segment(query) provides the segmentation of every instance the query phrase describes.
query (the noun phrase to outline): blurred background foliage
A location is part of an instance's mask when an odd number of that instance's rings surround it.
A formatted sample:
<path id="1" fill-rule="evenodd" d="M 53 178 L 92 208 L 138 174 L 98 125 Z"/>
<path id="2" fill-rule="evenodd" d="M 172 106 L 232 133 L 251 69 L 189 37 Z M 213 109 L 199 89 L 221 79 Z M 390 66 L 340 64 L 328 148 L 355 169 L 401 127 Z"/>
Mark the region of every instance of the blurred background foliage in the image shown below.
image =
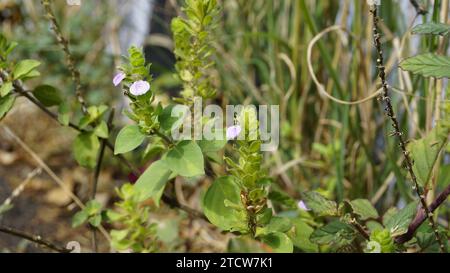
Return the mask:
<path id="1" fill-rule="evenodd" d="M 219 92 L 215 102 L 223 105 L 232 104 L 281 105 L 281 138 L 279 150 L 266 154 L 265 166 L 276 181 L 276 187 L 285 191 L 298 201 L 305 190 L 317 190 L 329 198 L 338 200 L 360 198 L 367 198 L 381 211 L 410 202 L 414 197 L 401 164 L 401 157 L 395 139 L 387 137 L 392 130 L 378 101 L 374 100 L 354 106 L 341 105 L 321 97 L 308 72 L 306 58 L 307 45 L 315 35 L 326 27 L 337 24 L 346 27 L 351 33 L 344 45 L 339 34 L 328 34 L 314 50 L 312 63 L 319 79 L 330 94 L 343 100 L 357 100 L 367 97 L 378 89 L 373 47 L 372 26 L 366 1 L 356 0 L 222 0 L 220 24 L 215 37 L 216 67 L 210 72 Z M 381 10 L 384 53 L 388 60 L 389 84 L 400 90 L 393 94 L 393 102 L 407 140 L 423 137 L 440 117 L 442 103 L 449 103 L 448 80 L 431 80 L 401 72 L 397 65 L 400 60 L 421 52 L 448 51 L 448 38 L 443 42 L 444 48 L 438 48 L 442 41 L 434 38 L 411 36 L 410 27 L 420 23 L 449 17 L 441 11 L 442 0 L 423 0 L 419 3 L 429 11 L 427 15 L 416 17 L 416 11 L 407 0 L 384 1 Z M 119 15 L 134 1 L 99 1 L 83 0 L 81 7 L 68 7 L 65 0 L 52 1 L 63 32 L 68 37 L 80 70 L 87 100 L 91 103 L 105 103 L 121 109 L 125 104 L 119 91 L 110 84 L 122 52 L 119 32 L 128 19 Z M 64 91 L 69 101 L 75 102 L 70 74 L 67 70 L 63 54 L 55 42 L 38 0 L 0 0 L 0 21 L 2 32 L 10 39 L 20 43 L 14 55 L 19 59 L 32 58 L 42 60 L 41 77 L 30 84 L 52 84 Z M 154 86 L 163 102 L 179 93 L 180 81 L 175 77 L 173 47 L 169 20 L 180 13 L 181 0 L 153 0 L 151 21 L 140 24 L 150 24 L 150 32 L 144 38 L 144 47 L 155 79 Z M 438 192 L 450 182 L 449 158 L 446 154 L 433 183 L 433 192 Z M 187 182 L 186 202 L 195 202 L 203 189 Z M 163 223 L 174 227 L 163 229 L 172 245 L 180 218 Z M 201 250 L 213 250 L 224 246 L 212 247 L 210 242 L 197 247 Z M 116 117 L 118 127 L 127 120 Z M 440 210 L 449 215 L 448 205 Z M 124 179 L 124 174 L 114 176 L 118 180 Z M 73 106 L 74 116 L 79 115 Z M 146 164 L 134 156 L 134 160 Z M 178 245 L 168 247 L 180 249 Z M 199 207 L 198 202 L 191 206 Z"/>

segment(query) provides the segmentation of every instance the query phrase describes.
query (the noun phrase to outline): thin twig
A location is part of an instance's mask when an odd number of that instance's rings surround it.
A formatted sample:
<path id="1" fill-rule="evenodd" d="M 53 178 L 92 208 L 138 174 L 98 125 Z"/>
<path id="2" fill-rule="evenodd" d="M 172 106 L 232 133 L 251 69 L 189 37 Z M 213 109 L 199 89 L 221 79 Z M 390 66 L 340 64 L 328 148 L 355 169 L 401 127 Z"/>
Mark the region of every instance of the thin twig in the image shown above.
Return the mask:
<path id="1" fill-rule="evenodd" d="M 410 2 L 416 10 L 417 14 L 424 15 L 426 15 L 428 13 L 426 9 L 417 2 L 417 0 L 410 0 Z"/>
<path id="2" fill-rule="evenodd" d="M 98 182 L 102 164 L 106 145 L 108 140 L 106 138 L 101 140 L 101 144 L 97 159 L 96 167 L 95 169 L 93 183 L 91 197 L 91 199 L 95 199 L 96 195 Z M 107 124 L 108 124 L 108 131 L 111 132 L 113 127 L 112 128 L 112 123 L 114 116 L 115 111 L 113 107 L 110 113 Z"/>
<path id="3" fill-rule="evenodd" d="M 62 48 L 66 57 L 67 61 L 67 66 L 70 72 L 75 85 L 75 93 L 78 100 L 81 106 L 83 113 L 86 114 L 87 112 L 87 106 L 82 94 L 82 88 L 79 70 L 76 67 L 76 63 L 72 53 L 69 48 L 69 43 L 67 39 L 63 35 L 60 27 L 57 21 L 49 0 L 41 0 L 41 3 L 44 8 L 46 13 L 46 17 L 49 21 L 51 25 L 51 28 L 59 44 Z"/>
<path id="4" fill-rule="evenodd" d="M 352 218 L 351 221 L 352 226 L 363 236 L 365 240 L 369 241 L 370 240 L 370 236 L 367 232 L 363 227 L 362 225 L 357 222 L 356 218 Z"/>
<path id="5" fill-rule="evenodd" d="M 0 232 L 7 234 L 27 240 L 35 243 L 39 245 L 44 246 L 50 249 L 60 253 L 69 253 L 72 251 L 71 250 L 58 246 L 55 244 L 44 239 L 39 235 L 35 235 L 20 231 L 13 228 L 0 225 Z"/>
<path id="6" fill-rule="evenodd" d="M 161 196 L 161 200 L 169 206 L 173 208 L 177 208 L 186 212 L 191 216 L 197 218 L 202 219 L 206 221 L 208 221 L 205 215 L 201 212 L 190 207 L 179 203 L 177 199 L 176 201 L 176 198 L 173 198 L 168 195 L 164 193 L 162 197 Z"/>
<path id="7" fill-rule="evenodd" d="M 97 161 L 94 174 L 92 189 L 91 198 L 93 200 L 95 200 L 96 196 L 98 183 L 101 169 L 104 156 L 107 139 L 106 138 L 101 140 L 101 146 L 98 154 Z M 94 252 L 98 252 L 97 236 L 96 235 L 97 228 L 93 226 L 91 226 L 92 232 L 92 244 L 93 250 Z M 107 125 L 109 133 L 110 132 L 111 132 L 113 127 L 112 123 L 114 117 L 115 109 L 113 108 L 110 113 L 108 119 Z"/>
<path id="8" fill-rule="evenodd" d="M 385 111 L 387 115 L 391 120 L 394 130 L 391 136 L 396 136 L 399 142 L 399 145 L 403 155 L 407 170 L 409 173 L 413 184 L 413 188 L 419 197 L 422 207 L 435 234 L 436 240 L 439 244 L 441 251 L 445 253 L 445 248 L 443 244 L 435 222 L 426 202 L 424 192 L 419 185 L 415 174 L 413 170 L 413 166 L 412 161 L 406 148 L 406 144 L 403 138 L 403 134 L 401 130 L 391 102 L 388 83 L 387 84 L 386 73 L 384 63 L 384 57 L 381 42 L 381 35 L 379 32 L 378 27 L 380 18 L 378 16 L 378 10 L 376 6 L 372 6 L 371 11 L 373 18 L 373 36 L 378 57 L 377 61 L 377 65 L 379 72 L 379 77 L 381 80 L 383 92 L 381 100 L 385 102 Z"/>
<path id="9" fill-rule="evenodd" d="M 42 170 L 43 169 L 38 167 L 28 174 L 25 180 L 22 182 L 20 184 L 12 193 L 4 202 L 2 205 L 3 206 L 7 206 L 11 205 L 13 200 L 16 198 L 22 193 L 28 183 L 29 184 L 33 179 L 33 178 L 40 174 L 41 174 Z"/>

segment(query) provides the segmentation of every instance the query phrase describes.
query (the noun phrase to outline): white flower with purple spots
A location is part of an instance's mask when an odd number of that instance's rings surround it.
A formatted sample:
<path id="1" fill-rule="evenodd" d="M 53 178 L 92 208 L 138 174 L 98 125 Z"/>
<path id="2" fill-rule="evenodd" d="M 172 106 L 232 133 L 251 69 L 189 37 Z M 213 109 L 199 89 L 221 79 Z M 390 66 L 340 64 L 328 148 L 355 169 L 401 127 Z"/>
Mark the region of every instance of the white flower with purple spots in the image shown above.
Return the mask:
<path id="1" fill-rule="evenodd" d="M 117 73 L 113 79 L 113 82 L 114 86 L 118 86 L 126 77 L 126 74 L 122 72 L 118 72 L 120 73 Z"/>
<path id="2" fill-rule="evenodd" d="M 137 81 L 132 84 L 130 88 L 130 93 L 135 96 L 140 96 L 146 94 L 150 89 L 150 84 L 146 81 L 144 81 L 140 80 L 142 81 Z"/>
<path id="3" fill-rule="evenodd" d="M 237 138 L 240 134 L 242 130 L 241 126 L 237 125 L 233 126 L 232 126 L 228 128 L 227 127 L 226 136 L 227 140 L 232 140 Z"/>

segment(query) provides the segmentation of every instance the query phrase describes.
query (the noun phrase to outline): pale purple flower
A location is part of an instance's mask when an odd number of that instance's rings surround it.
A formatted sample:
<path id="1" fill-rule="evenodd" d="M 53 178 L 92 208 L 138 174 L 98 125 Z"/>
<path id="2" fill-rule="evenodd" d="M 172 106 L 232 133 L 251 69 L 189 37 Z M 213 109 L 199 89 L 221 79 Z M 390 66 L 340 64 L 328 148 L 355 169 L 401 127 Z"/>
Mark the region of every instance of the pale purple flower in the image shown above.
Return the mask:
<path id="1" fill-rule="evenodd" d="M 142 81 L 137 81 L 132 84 L 130 88 L 130 93 L 135 96 L 140 96 L 145 94 L 146 93 L 150 90 L 150 84 L 146 81 L 144 81 L 140 80 Z"/>
<path id="2" fill-rule="evenodd" d="M 118 86 L 126 77 L 126 74 L 122 72 L 118 72 L 120 73 L 117 73 L 113 79 L 113 82 L 114 86 Z"/>
<path id="3" fill-rule="evenodd" d="M 242 128 L 238 125 L 234 125 L 236 126 L 232 126 L 228 128 L 227 127 L 226 136 L 227 140 L 231 140 L 237 138 L 241 132 L 242 130 Z"/>
<path id="4" fill-rule="evenodd" d="M 303 200 L 301 200 L 297 203 L 299 204 L 297 204 L 299 209 L 305 211 L 310 211 L 310 210 L 306 205 Z"/>

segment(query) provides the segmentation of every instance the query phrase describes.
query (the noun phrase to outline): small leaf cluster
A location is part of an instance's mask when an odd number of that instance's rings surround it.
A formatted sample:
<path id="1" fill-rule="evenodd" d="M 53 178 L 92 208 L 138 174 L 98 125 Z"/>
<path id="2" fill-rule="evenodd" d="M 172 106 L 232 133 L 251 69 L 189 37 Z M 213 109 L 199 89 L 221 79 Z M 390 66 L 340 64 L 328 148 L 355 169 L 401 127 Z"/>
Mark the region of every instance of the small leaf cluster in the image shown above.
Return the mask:
<path id="1" fill-rule="evenodd" d="M 121 228 L 111 230 L 110 232 L 113 248 L 119 251 L 125 251 L 130 250 L 137 253 L 146 253 L 155 252 L 157 249 L 158 243 L 156 239 L 156 224 L 150 222 L 150 211 L 148 206 L 142 206 L 142 200 L 141 193 L 130 184 L 126 184 L 116 191 L 121 200 L 115 204 L 116 209 L 107 211 L 108 220 Z"/>
<path id="2" fill-rule="evenodd" d="M 2 82 L 0 88 L 0 119 L 4 117 L 13 106 L 19 91 L 13 93 L 14 89 L 20 88 L 25 81 L 40 76 L 40 72 L 36 69 L 41 65 L 39 61 L 31 59 L 22 60 L 13 65 L 7 60 L 8 56 L 16 46 L 16 43 L 8 42 L 4 36 L 0 34 L 0 57 L 1 61 L 0 65 Z M 80 165 L 87 168 L 94 168 L 96 164 L 96 160 L 100 144 L 99 138 L 107 139 L 109 136 L 109 130 L 107 124 L 104 120 L 104 116 L 108 109 L 104 104 L 99 106 L 90 106 L 80 119 L 78 125 L 81 132 L 76 138 L 73 145 L 73 153 L 75 158 Z M 56 87 L 46 84 L 41 84 L 34 88 L 31 93 L 35 100 L 40 103 L 44 108 L 57 107 L 58 111 L 58 120 L 63 126 L 68 126 L 70 122 L 70 106 L 67 100 L 64 99 L 61 91 Z"/>
<path id="3" fill-rule="evenodd" d="M 374 230 L 371 235 L 370 238 L 370 242 L 375 242 L 379 245 L 379 249 L 380 253 L 391 253 L 395 252 L 396 248 L 394 242 L 390 233 L 388 229 L 384 229 L 382 230 Z"/>
<path id="4" fill-rule="evenodd" d="M 360 251 L 353 246 L 364 246 L 365 252 L 371 252 L 392 253 L 400 251 L 409 244 L 421 248 L 417 235 L 407 244 L 401 245 L 395 242 L 396 238 L 407 233 L 409 225 L 415 216 L 419 208 L 418 202 L 413 202 L 405 206 L 403 209 L 391 208 L 381 217 L 371 203 L 365 199 L 347 200 L 339 204 L 326 198 L 322 195 L 316 192 L 305 192 L 303 195 L 304 201 L 313 214 L 319 219 L 323 219 L 323 223 L 317 222 L 319 225 L 309 236 L 310 241 L 320 246 L 323 251 L 334 252 L 344 249 L 347 251 Z M 431 229 L 426 232 L 427 236 L 435 238 Z M 366 233 L 369 238 L 366 238 L 361 232 Z"/>
<path id="5" fill-rule="evenodd" d="M 214 49 L 211 44 L 213 37 L 212 32 L 217 25 L 218 8 L 216 0 L 186 0 L 183 10 L 187 18 L 178 17 L 173 20 L 171 26 L 174 38 L 175 46 L 174 52 L 177 58 L 176 69 L 183 84 L 182 98 L 179 100 L 185 104 L 192 104 L 194 97 L 199 96 L 205 99 L 214 97 L 216 93 L 207 71 L 214 63 L 211 58 L 214 53 Z"/>
<path id="6" fill-rule="evenodd" d="M 78 212 L 73 216 L 72 221 L 72 227 L 76 228 L 87 222 L 94 227 L 99 227 L 101 223 L 105 216 L 105 214 L 103 213 L 101 204 L 94 200 L 90 200 L 86 205 L 84 209 Z"/>
<path id="7" fill-rule="evenodd" d="M 109 108 L 105 105 L 96 106 L 95 105 L 87 107 L 87 113 L 83 116 L 81 118 L 78 125 L 83 131 L 74 139 L 73 148 L 74 157 L 81 166 L 91 169 L 96 167 L 98 153 L 100 149 L 100 139 L 107 139 L 109 136 L 109 127 L 105 120 L 105 116 Z"/>
<path id="8" fill-rule="evenodd" d="M 8 60 L 9 56 L 16 47 L 17 43 L 8 41 L 0 32 L 0 73 L 1 78 L 0 87 L 0 120 L 4 118 L 14 105 L 17 95 L 13 93 L 15 88 L 14 84 L 20 80 L 24 81 L 39 76 L 40 74 L 37 68 L 40 64 L 38 61 L 29 59 L 27 60 L 22 60 L 15 64 L 14 64 Z"/>

